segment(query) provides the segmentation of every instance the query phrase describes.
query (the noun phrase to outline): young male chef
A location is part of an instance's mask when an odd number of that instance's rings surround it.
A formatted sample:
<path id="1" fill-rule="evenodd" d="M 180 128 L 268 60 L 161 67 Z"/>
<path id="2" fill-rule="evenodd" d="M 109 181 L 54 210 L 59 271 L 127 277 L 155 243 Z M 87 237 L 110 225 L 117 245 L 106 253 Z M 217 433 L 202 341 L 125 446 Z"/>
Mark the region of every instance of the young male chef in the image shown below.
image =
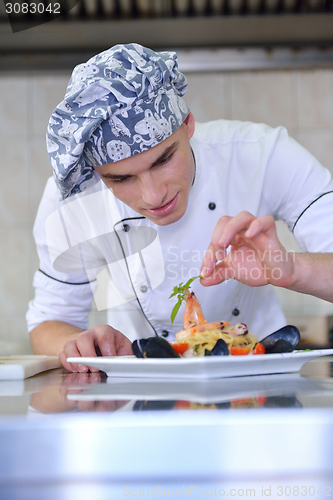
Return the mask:
<path id="1" fill-rule="evenodd" d="M 282 127 L 273 129 L 263 124 L 222 120 L 198 124 L 182 98 L 187 88 L 186 78 L 178 70 L 175 52 L 156 52 L 135 43 L 115 46 L 74 69 L 65 97 L 52 114 L 47 131 L 47 145 L 54 176 L 48 180 L 33 229 L 41 267 L 34 276 L 35 298 L 30 302 L 27 318 L 33 349 L 36 354 L 59 355 L 64 367 L 72 371 L 87 371 L 88 367 L 79 363 L 71 365 L 65 359 L 70 356 L 122 355 L 131 353 L 131 340 L 158 334 L 171 341 L 182 327 L 182 311 L 171 325 L 170 314 L 175 303 L 169 298 L 174 286 L 200 274 L 202 278 L 193 282 L 192 287 L 200 301 L 207 321 L 223 320 L 246 323 L 253 334 L 261 338 L 283 326 L 285 320 L 273 288 L 278 286 L 332 300 L 333 200 L 333 184 L 330 173 L 307 151 L 292 139 Z M 286 222 L 304 253 L 287 253 L 278 240 L 274 221 L 280 219 Z M 88 329 L 88 317 L 93 301 L 98 309 L 107 309 L 108 324 Z M 109 277 L 107 297 L 99 295 L 96 278 L 99 274 Z"/>

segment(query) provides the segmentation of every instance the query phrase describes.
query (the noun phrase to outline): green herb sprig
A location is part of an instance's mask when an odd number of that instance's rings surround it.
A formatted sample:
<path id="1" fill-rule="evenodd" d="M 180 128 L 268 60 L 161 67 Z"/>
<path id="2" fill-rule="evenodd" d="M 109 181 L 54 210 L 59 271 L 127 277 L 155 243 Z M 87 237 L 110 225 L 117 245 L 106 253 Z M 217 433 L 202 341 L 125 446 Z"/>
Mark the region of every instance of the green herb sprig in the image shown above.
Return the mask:
<path id="1" fill-rule="evenodd" d="M 173 288 L 173 292 L 170 296 L 169 298 L 173 297 L 177 295 L 178 300 L 172 311 L 171 316 L 171 323 L 173 324 L 175 318 L 180 308 L 182 303 L 186 298 L 186 296 L 185 289 L 189 289 L 192 282 L 198 278 L 202 277 L 199 275 L 188 280 L 185 284 L 181 283 Z"/>

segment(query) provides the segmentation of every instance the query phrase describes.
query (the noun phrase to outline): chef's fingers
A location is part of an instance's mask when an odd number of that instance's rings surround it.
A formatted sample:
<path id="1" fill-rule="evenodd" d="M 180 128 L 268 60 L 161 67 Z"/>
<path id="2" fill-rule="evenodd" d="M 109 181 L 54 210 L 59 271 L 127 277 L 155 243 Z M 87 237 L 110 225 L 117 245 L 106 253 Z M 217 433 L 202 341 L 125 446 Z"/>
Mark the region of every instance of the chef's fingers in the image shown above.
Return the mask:
<path id="1" fill-rule="evenodd" d="M 98 343 L 96 341 L 94 328 L 80 333 L 77 338 L 75 342 L 76 342 L 76 346 L 79 352 L 79 355 L 83 357 L 97 357 L 96 347 Z M 84 372 L 89 370 L 92 372 L 98 372 L 99 370 L 98 368 L 90 367 L 80 364 L 79 367 L 79 372 Z"/>
<path id="2" fill-rule="evenodd" d="M 200 273 L 203 278 L 207 278 L 211 276 L 213 272 L 215 272 L 217 262 L 223 260 L 226 256 L 228 247 L 231 243 L 236 244 L 239 240 L 239 233 L 243 234 L 247 230 L 251 223 L 255 218 L 252 214 L 246 211 L 243 211 L 233 217 L 227 216 L 220 218 L 214 230 L 211 242 L 204 257 Z M 213 281 L 220 282 L 217 276 L 216 276 Z M 200 282 L 204 285 L 203 281 Z"/>
<path id="3" fill-rule="evenodd" d="M 276 227 L 274 218 L 270 215 L 266 215 L 259 218 L 255 218 L 251 223 L 246 231 L 244 235 L 247 238 L 254 238 L 261 233 L 267 233 L 268 236 L 273 237 L 277 237 Z"/>
<path id="4" fill-rule="evenodd" d="M 228 222 L 221 227 L 222 231 L 219 238 L 218 245 L 223 248 L 227 248 L 231 244 L 236 244 L 235 238 L 240 234 L 243 235 L 248 230 L 250 226 L 256 219 L 256 217 L 247 211 L 243 211 L 231 218 L 230 217 Z"/>
<path id="5" fill-rule="evenodd" d="M 99 369 L 92 367 L 88 367 L 79 362 L 72 364 L 67 363 L 66 358 L 71 357 L 95 357 L 98 355 L 106 356 L 127 355 L 132 355 L 131 341 L 120 332 L 114 329 L 109 325 L 101 325 L 80 333 L 75 340 L 68 341 L 64 347 L 64 353 L 59 358 L 65 368 L 71 371 L 84 372 L 89 371 L 98 373 Z"/>
<path id="6" fill-rule="evenodd" d="M 223 233 L 225 228 L 228 224 L 232 218 L 228 216 L 223 216 L 225 217 L 220 218 L 214 230 L 212 237 L 211 242 L 205 254 L 202 264 L 200 274 L 204 278 L 210 277 L 213 272 L 215 268 L 217 262 L 224 259 L 226 255 L 226 246 L 221 246 L 219 242 Z M 204 280 L 201 280 L 202 285 Z"/>
<path id="7" fill-rule="evenodd" d="M 213 234 L 212 239 L 204 258 L 201 269 L 200 275 L 204 278 L 210 278 L 209 284 L 218 283 L 223 281 L 220 272 L 220 268 L 217 268 L 217 262 L 222 260 L 226 257 L 228 245 L 232 245 L 236 246 L 240 244 L 244 244 L 244 239 L 250 239 L 255 237 L 264 232 L 271 238 L 277 238 L 274 218 L 268 215 L 257 218 L 246 210 L 233 217 L 225 216 L 219 219 Z M 208 282 L 202 279 L 201 284 L 208 286 Z M 217 275 L 212 277 L 213 272 Z"/>
<path id="8" fill-rule="evenodd" d="M 228 277 L 228 266 L 225 261 L 222 261 L 215 265 L 215 267 L 213 271 L 209 276 L 205 278 L 201 278 L 200 282 L 204 286 L 211 286 L 219 284 L 228 279 L 230 279 L 230 277 Z"/>
<path id="9" fill-rule="evenodd" d="M 132 355 L 133 355 L 132 346 L 132 342 L 125 336 L 120 332 L 117 330 L 115 330 L 115 344 L 116 352 L 117 356 Z"/>
<path id="10" fill-rule="evenodd" d="M 94 328 L 95 344 L 98 348 L 102 356 L 107 356 L 126 355 L 133 354 L 131 347 L 131 341 L 120 332 L 109 325 L 103 325 Z"/>
<path id="11" fill-rule="evenodd" d="M 78 365 L 74 364 L 71 364 L 67 362 L 67 357 L 69 357 L 63 350 L 58 356 L 60 361 L 64 368 L 70 372 L 79 372 L 79 370 Z"/>
<path id="12" fill-rule="evenodd" d="M 76 339 L 71 340 L 66 343 L 64 347 L 64 351 L 66 358 L 71 357 L 91 357 L 96 356 L 96 352 L 94 346 L 94 341 L 93 337 L 89 331 L 85 331 L 80 333 Z M 72 363 L 71 365 L 73 369 L 70 371 L 74 371 L 82 373 L 88 372 L 89 368 L 78 360 L 78 363 Z M 95 371 L 100 371 L 97 369 L 92 369 Z"/>

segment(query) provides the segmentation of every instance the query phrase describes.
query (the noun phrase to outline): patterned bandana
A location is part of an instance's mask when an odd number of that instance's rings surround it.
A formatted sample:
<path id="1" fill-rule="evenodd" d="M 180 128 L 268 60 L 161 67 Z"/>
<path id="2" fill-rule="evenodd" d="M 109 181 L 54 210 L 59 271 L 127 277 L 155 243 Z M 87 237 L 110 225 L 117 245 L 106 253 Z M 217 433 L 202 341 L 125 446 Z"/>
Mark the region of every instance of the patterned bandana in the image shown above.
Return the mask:
<path id="1" fill-rule="evenodd" d="M 187 88 L 186 78 L 178 69 L 176 52 L 161 52 L 157 53 L 138 44 L 129 44 L 115 46 L 93 57 L 85 64 L 81 64 L 74 68 L 66 93 L 65 98 L 57 107 L 51 116 L 47 131 L 47 148 L 56 181 L 63 199 L 82 191 L 99 180 L 93 167 L 121 160 L 151 148 L 167 138 L 179 128 L 190 111 L 182 98 Z"/>

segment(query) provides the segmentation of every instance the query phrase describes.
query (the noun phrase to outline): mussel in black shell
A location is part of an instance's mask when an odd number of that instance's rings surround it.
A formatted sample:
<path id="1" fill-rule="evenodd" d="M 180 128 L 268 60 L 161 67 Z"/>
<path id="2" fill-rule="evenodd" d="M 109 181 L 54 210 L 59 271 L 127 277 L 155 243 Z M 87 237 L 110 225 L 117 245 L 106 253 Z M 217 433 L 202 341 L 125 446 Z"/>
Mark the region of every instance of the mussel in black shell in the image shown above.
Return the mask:
<path id="1" fill-rule="evenodd" d="M 266 353 L 277 353 L 292 352 L 300 340 L 300 333 L 296 326 L 288 325 L 284 327 L 269 335 L 260 341 L 260 342 L 265 348 Z"/>
<path id="2" fill-rule="evenodd" d="M 155 336 L 157 337 L 151 337 L 146 339 L 142 339 L 136 340 L 132 343 L 132 350 L 134 355 L 139 358 L 175 358 L 180 357 L 178 353 L 174 350 L 170 343 L 163 338 Z"/>
<path id="3" fill-rule="evenodd" d="M 205 356 L 210 356 L 225 355 L 229 355 L 229 351 L 228 347 L 226 343 L 223 339 L 219 339 L 216 343 L 212 350 L 205 349 Z"/>

